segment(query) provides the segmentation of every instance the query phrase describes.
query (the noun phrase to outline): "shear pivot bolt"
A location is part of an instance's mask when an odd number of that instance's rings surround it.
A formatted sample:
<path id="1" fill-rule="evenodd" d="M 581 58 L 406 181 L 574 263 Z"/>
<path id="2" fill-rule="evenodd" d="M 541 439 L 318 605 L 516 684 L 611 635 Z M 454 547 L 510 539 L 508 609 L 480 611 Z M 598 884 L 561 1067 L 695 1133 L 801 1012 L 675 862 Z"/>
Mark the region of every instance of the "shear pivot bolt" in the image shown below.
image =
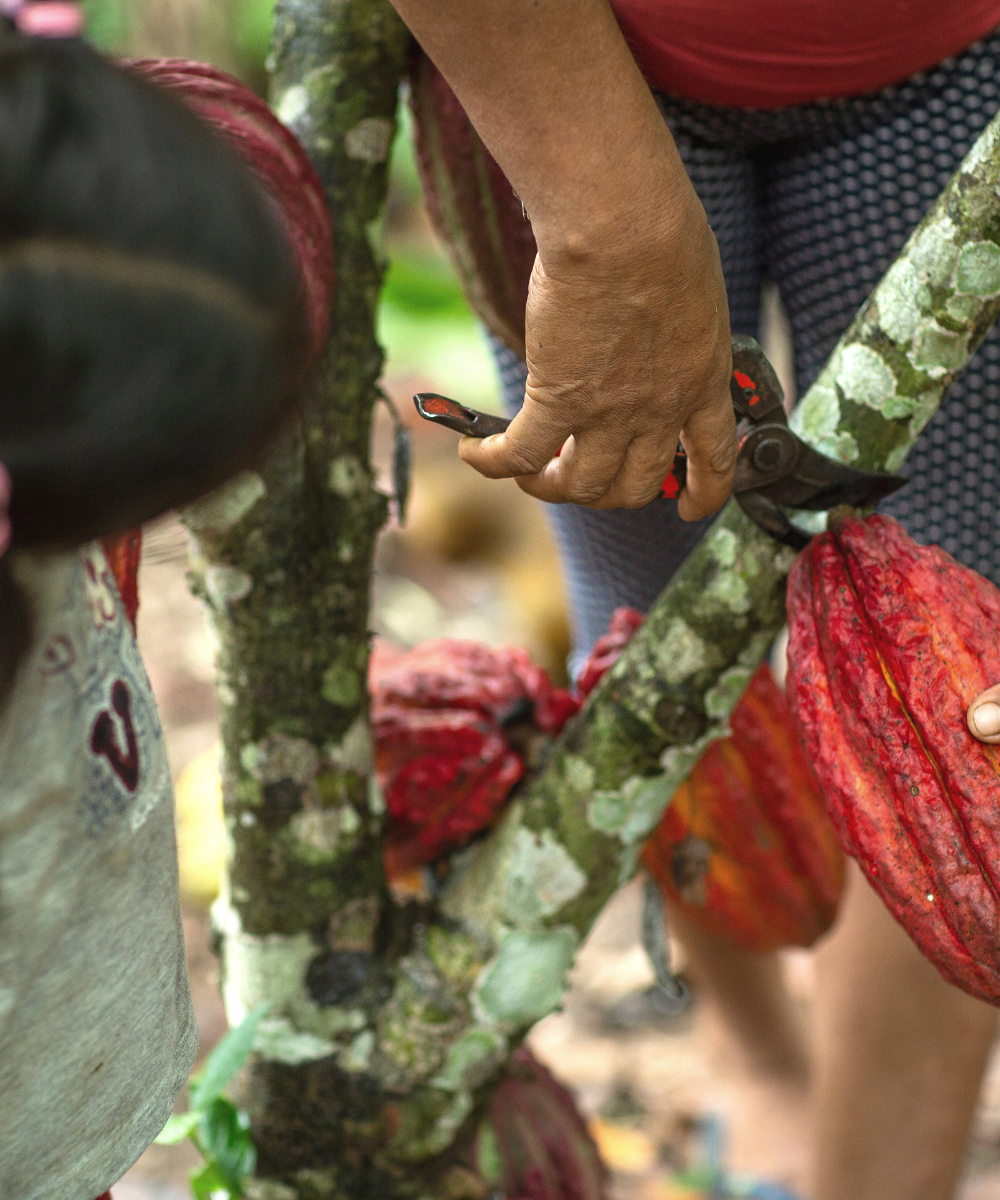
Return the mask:
<path id="1" fill-rule="evenodd" d="M 769 438 L 762 440 L 753 450 L 753 464 L 758 470 L 765 471 L 773 470 L 780 465 L 783 454 L 782 442 L 776 438 Z"/>

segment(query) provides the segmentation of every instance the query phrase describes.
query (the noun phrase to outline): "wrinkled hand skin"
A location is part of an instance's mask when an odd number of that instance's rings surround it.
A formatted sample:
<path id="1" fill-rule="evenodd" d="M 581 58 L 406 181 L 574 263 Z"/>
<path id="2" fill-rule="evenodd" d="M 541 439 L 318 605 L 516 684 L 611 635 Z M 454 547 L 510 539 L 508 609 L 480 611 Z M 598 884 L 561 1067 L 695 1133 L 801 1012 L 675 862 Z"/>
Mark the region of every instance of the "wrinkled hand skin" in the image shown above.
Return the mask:
<path id="1" fill-rule="evenodd" d="M 969 731 L 978 740 L 987 744 L 1000 744 L 1000 683 L 986 690 L 970 704 L 966 718 Z M 983 711 L 979 711 L 983 705 L 993 706 Z"/>
<path id="2" fill-rule="evenodd" d="M 548 252 L 540 236 L 526 313 L 526 352 L 529 371 L 524 406 L 505 434 L 478 441 L 466 437 L 459 447 L 463 459 L 489 478 L 515 476 L 522 490 L 549 503 L 571 502 L 599 509 L 642 507 L 656 498 L 672 463 L 679 435 L 688 453 L 688 485 L 680 499 L 680 516 L 693 521 L 718 509 L 729 496 L 737 450 L 734 417 L 728 388 L 731 365 L 728 309 L 717 245 L 694 193 L 680 211 L 664 215 L 651 195 L 644 224 L 623 213 L 612 236 L 595 250 Z"/>

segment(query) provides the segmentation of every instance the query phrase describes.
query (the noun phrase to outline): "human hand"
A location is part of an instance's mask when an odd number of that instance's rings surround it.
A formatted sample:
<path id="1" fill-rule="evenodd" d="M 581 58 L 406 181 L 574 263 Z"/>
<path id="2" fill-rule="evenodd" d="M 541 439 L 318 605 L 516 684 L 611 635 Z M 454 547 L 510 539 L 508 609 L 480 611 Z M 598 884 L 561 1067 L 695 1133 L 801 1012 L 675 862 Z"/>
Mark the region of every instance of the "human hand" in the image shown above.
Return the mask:
<path id="1" fill-rule="evenodd" d="M 1000 744 L 1000 683 L 988 689 L 975 699 L 969 707 L 967 713 L 967 723 L 970 733 L 980 741 L 989 744 Z"/>
<path id="2" fill-rule="evenodd" d="M 573 502 L 595 508 L 640 507 L 655 499 L 672 464 L 679 435 L 687 452 L 687 485 L 679 500 L 680 516 L 691 521 L 715 511 L 729 498 L 737 449 L 729 382 L 731 361 L 728 309 L 718 250 L 699 202 L 685 179 L 677 207 L 665 204 L 661 189 L 631 200 L 594 252 L 549 253 L 541 234 L 526 313 L 526 354 L 529 371 L 524 406 L 505 433 L 481 440 L 464 438 L 459 450 L 464 460 L 490 478 L 514 476 L 523 490 L 547 502 Z"/>

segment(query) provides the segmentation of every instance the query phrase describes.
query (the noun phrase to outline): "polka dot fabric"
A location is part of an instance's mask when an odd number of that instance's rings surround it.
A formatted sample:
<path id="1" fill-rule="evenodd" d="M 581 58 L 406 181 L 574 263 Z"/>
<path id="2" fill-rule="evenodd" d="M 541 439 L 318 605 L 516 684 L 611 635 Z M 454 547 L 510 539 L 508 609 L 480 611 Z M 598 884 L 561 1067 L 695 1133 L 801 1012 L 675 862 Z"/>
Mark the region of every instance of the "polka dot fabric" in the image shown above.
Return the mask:
<path id="1" fill-rule="evenodd" d="M 853 316 L 1000 105 L 1000 31 L 930 71 L 869 96 L 767 111 L 720 108 L 664 95 L 657 98 L 719 242 L 734 332 L 757 334 L 761 277 L 767 275 L 778 285 L 793 330 L 799 394 L 812 383 Z M 995 533 L 1000 467 L 1000 330 L 993 328 L 925 431 L 903 469 L 913 482 L 882 505 L 920 542 L 937 544 L 1000 586 L 1000 554 Z M 574 665 L 581 662 L 619 604 L 648 609 L 707 525 L 680 522 L 673 502 L 659 500 L 643 510 L 600 512 L 568 506 L 549 507 L 565 566 L 574 620 Z M 508 349 L 495 344 L 508 411 L 517 411 L 523 396 L 525 368 Z"/>

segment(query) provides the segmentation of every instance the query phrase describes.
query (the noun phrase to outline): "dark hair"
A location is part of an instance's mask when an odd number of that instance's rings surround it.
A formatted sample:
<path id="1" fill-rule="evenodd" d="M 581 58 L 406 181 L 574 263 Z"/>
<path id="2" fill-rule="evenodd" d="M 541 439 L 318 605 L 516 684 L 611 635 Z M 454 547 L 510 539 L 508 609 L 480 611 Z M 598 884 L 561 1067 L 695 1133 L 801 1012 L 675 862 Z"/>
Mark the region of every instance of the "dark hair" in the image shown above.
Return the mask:
<path id="1" fill-rule="evenodd" d="M 0 35 L 0 458 L 12 475 L 13 547 L 69 547 L 132 527 L 213 487 L 253 459 L 274 432 L 303 373 L 308 348 L 300 285 L 275 208 L 235 154 L 176 99 L 98 56 L 81 42 L 30 39 Z M 0 682 L 0 701 L 11 684 L 18 646 L 23 646 L 24 620 L 3 621 L 17 610 L 10 573 L 0 561 Z"/>

